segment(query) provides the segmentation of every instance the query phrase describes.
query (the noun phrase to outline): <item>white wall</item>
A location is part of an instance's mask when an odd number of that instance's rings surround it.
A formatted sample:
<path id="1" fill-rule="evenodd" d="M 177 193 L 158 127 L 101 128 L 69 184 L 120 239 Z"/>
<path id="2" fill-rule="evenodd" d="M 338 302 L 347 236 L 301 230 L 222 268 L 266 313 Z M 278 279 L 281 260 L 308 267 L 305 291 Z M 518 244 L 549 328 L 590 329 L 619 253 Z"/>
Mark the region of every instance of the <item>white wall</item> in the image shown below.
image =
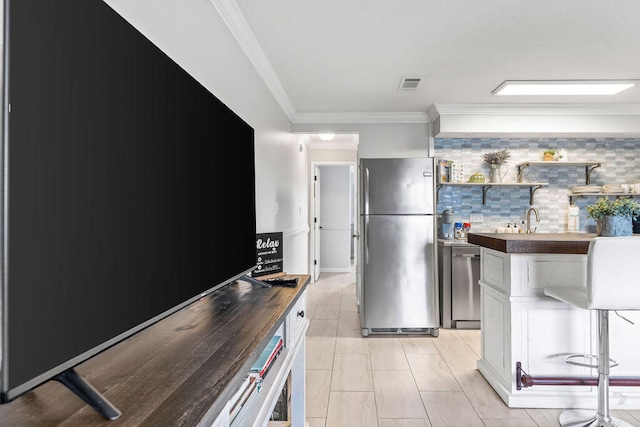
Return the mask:
<path id="1" fill-rule="evenodd" d="M 308 157 L 309 163 L 333 163 L 331 162 L 340 163 L 357 163 L 358 151 L 355 149 L 309 149 Z"/>
<path id="2" fill-rule="evenodd" d="M 430 137 L 429 122 L 419 123 L 293 123 L 292 128 L 293 132 L 313 133 L 330 131 L 338 133 L 359 133 L 358 158 L 368 158 L 417 157 L 433 156 L 433 143 Z"/>
<path id="3" fill-rule="evenodd" d="M 106 2 L 173 59 L 231 109 L 255 129 L 255 144 L 257 232 L 269 232 L 282 231 L 284 235 L 284 270 L 293 273 L 308 273 L 308 203 L 307 184 L 308 175 L 307 150 L 299 151 L 301 137 L 290 133 L 290 122 L 210 2 L 205 0 L 106 0 Z M 235 161 L 238 159 L 220 159 L 216 161 Z M 227 185 L 234 185 L 231 176 Z M 238 174 L 242 169 L 242 164 L 238 164 Z M 224 143 L 234 143 L 232 138 Z M 213 69 L 215 73 L 207 71 Z"/>
<path id="4" fill-rule="evenodd" d="M 640 137 L 640 105 L 634 104 L 529 104 L 437 104 L 430 108 L 429 115 L 433 123 L 433 136 L 438 138 L 491 137 L 522 138 L 542 138 L 546 137 L 583 138 Z"/>

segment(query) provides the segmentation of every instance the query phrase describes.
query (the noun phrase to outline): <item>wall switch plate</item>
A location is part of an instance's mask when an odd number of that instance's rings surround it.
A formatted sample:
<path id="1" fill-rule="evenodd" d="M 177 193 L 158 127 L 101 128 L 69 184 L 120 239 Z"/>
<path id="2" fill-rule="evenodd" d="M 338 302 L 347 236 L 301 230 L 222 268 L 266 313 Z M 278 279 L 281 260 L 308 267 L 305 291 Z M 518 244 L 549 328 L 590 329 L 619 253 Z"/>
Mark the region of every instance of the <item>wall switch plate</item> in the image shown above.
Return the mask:
<path id="1" fill-rule="evenodd" d="M 469 217 L 469 221 L 472 223 L 482 223 L 483 221 L 483 215 L 480 213 L 470 213 Z"/>

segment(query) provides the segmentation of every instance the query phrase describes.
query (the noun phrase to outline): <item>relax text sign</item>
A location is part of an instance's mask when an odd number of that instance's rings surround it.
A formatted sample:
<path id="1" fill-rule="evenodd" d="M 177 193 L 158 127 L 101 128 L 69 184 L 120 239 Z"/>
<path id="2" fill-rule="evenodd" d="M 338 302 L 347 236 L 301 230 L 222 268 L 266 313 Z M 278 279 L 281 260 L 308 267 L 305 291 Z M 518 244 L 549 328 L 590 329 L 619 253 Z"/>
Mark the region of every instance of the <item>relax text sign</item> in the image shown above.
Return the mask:
<path id="1" fill-rule="evenodd" d="M 264 233 L 256 235 L 256 245 L 257 267 L 252 276 L 261 276 L 281 272 L 283 271 L 282 232 L 277 232 L 275 233 Z"/>

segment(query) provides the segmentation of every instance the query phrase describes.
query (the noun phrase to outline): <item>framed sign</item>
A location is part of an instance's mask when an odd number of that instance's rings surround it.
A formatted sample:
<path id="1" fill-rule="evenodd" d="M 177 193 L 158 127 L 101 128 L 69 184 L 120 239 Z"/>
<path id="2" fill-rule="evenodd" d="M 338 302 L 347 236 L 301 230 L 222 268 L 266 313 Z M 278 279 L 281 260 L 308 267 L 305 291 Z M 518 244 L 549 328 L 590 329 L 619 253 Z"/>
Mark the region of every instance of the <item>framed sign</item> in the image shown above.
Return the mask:
<path id="1" fill-rule="evenodd" d="M 282 272 L 283 270 L 283 246 L 282 242 L 283 232 L 277 232 L 275 233 L 262 233 L 256 235 L 256 263 L 257 267 L 252 274 L 255 277 Z"/>

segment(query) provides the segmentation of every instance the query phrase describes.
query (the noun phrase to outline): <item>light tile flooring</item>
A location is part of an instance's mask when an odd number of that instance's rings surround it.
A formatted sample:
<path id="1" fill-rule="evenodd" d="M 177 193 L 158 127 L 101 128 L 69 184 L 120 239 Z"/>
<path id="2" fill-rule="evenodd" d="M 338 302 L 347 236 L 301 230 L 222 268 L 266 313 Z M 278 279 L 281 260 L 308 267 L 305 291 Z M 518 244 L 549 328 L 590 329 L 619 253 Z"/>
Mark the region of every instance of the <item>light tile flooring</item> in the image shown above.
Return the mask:
<path id="1" fill-rule="evenodd" d="M 354 273 L 342 274 L 321 274 L 320 279 L 308 287 L 307 296 L 310 325 L 307 334 L 306 361 L 306 419 L 308 427 L 408 427 L 475 426 L 484 427 L 556 427 L 561 409 L 509 409 L 489 385 L 476 368 L 476 363 L 481 354 L 479 330 L 440 330 L 439 337 L 382 335 L 362 337 L 356 303 Z M 640 411 L 612 411 L 613 415 L 635 426 L 640 426 Z"/>

